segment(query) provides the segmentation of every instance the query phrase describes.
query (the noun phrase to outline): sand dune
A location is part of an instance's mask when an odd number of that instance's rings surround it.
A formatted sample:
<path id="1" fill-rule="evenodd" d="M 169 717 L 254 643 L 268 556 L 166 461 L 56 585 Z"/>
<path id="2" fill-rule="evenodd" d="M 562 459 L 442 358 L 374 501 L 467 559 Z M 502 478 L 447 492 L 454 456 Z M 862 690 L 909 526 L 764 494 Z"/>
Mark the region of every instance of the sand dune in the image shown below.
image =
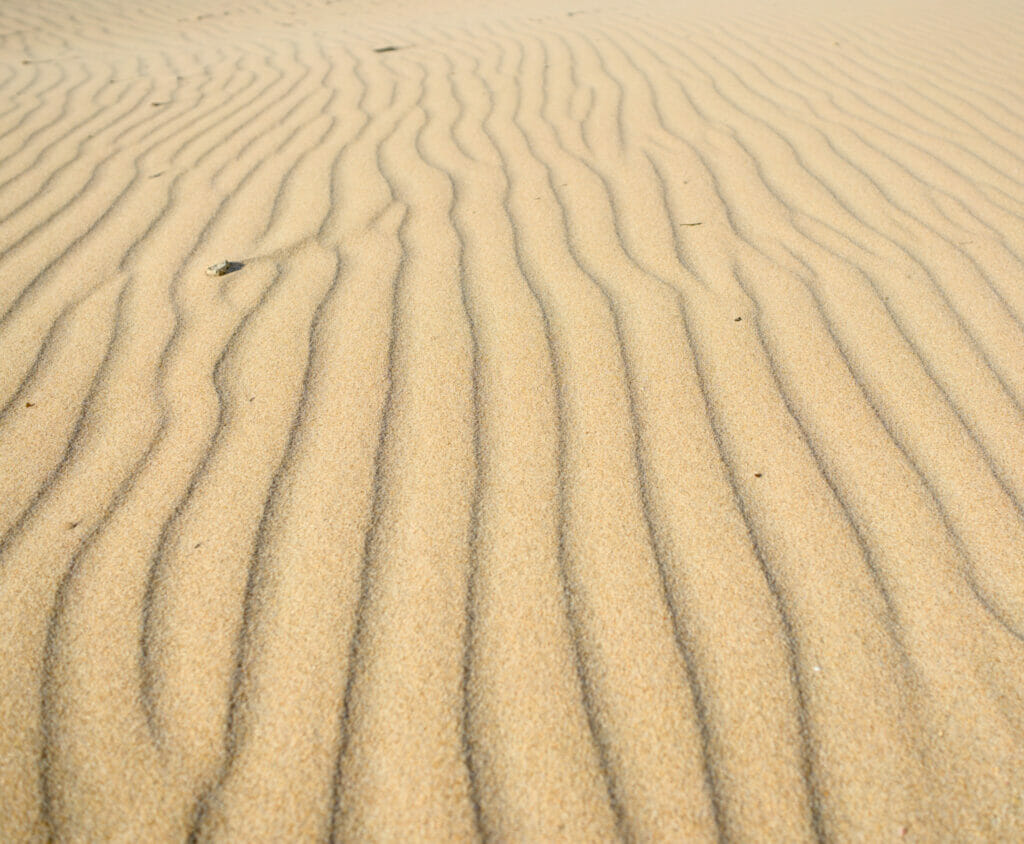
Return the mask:
<path id="1" fill-rule="evenodd" d="M 1018 5 L 860 9 L 611 4 L 176 0 L 138 6 L 105 0 L 6 0 L 0 12 L 0 835 L 2 840 L 492 840 L 1009 841 L 1024 837 L 1024 15 Z M 205 268 L 224 259 L 241 266 L 218 278 Z"/>

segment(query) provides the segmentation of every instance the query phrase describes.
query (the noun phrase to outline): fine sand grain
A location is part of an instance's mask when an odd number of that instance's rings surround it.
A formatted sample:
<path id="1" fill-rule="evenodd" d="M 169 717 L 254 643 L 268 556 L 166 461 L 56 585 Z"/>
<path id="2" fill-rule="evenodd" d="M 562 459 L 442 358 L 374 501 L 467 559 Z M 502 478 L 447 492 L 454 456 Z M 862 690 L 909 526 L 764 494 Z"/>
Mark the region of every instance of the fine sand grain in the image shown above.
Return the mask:
<path id="1" fill-rule="evenodd" d="M 902 2 L 853 13 L 795 0 L 766 4 L 312 0 L 2 0 L 0 25 L 0 840 L 257 840 L 1024 841 L 1024 5 Z"/>

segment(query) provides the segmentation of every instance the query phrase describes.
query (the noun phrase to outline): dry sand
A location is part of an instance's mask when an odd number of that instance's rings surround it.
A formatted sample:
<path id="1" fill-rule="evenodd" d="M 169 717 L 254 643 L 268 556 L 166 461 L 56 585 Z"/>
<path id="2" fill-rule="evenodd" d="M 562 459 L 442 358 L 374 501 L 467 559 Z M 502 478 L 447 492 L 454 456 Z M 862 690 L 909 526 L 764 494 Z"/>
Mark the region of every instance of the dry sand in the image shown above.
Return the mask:
<path id="1" fill-rule="evenodd" d="M 303 0 L 3 0 L 0 24 L 0 840 L 459 840 L 1014 841 L 1024 833 L 1024 6 L 913 4 L 852 13 L 788 1 L 751 8 L 674 3 L 385 3 Z M 218 278 L 205 268 L 226 258 L 243 266 Z"/>

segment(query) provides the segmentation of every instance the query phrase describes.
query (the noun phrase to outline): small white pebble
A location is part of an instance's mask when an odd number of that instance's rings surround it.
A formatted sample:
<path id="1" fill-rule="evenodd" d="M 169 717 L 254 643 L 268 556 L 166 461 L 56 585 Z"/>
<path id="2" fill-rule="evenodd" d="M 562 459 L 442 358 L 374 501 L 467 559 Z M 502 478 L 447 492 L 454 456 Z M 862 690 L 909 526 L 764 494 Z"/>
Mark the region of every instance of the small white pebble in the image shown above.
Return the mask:
<path id="1" fill-rule="evenodd" d="M 207 274 L 213 276 L 221 276 L 228 273 L 232 268 L 232 263 L 229 261 L 222 261 L 207 268 Z"/>

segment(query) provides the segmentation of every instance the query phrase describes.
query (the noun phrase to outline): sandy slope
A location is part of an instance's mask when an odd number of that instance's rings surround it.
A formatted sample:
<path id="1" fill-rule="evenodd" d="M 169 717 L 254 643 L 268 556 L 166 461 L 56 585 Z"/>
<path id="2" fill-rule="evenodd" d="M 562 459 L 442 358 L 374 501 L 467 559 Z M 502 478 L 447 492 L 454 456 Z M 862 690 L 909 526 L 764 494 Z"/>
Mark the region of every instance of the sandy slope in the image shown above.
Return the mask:
<path id="1" fill-rule="evenodd" d="M 625 4 L 408 2 L 5 0 L 0 22 L 0 839 L 138 840 L 346 838 L 380 840 L 1021 840 L 1024 827 L 1024 9 L 922 6 L 854 15 L 782 4 L 759 10 Z M 244 266 L 218 279 L 204 268 L 226 257 Z"/>

